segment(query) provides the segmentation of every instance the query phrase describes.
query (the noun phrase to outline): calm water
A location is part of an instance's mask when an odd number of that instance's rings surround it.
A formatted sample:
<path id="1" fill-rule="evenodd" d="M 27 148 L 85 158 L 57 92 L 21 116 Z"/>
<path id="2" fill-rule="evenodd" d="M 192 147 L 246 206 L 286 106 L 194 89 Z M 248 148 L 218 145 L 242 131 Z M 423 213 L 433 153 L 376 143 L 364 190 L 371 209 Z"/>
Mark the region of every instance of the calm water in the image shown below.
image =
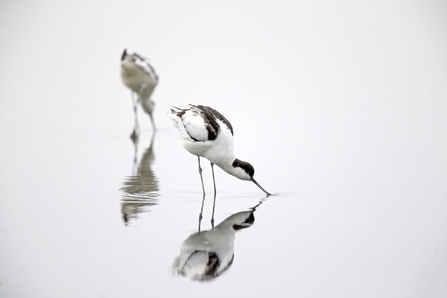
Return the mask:
<path id="1" fill-rule="evenodd" d="M 287 164 L 287 158 L 278 158 L 279 164 L 268 164 L 271 159 L 264 159 L 264 173 L 258 174 L 267 189 L 278 194 L 267 199 L 255 185 L 225 176 L 222 171 L 216 171 L 218 190 L 214 213 L 215 226 L 236 213 L 249 210 L 259 204 L 254 213 L 255 221 L 251 227 L 238 231 L 233 242 L 233 234 L 218 235 L 210 246 L 223 249 L 225 257 L 234 250 L 234 258 L 229 268 L 212 281 L 201 282 L 176 274 L 172 267 L 180 252 L 182 242 L 195 232 L 210 230 L 214 198 L 206 196 L 203 206 L 203 219 L 199 228 L 198 220 L 202 207 L 201 188 L 194 157 L 180 150 L 175 131 L 161 128 L 150 147 L 150 137 L 144 136 L 139 145 L 135 165 L 134 148 L 125 130 L 100 136 L 87 131 L 50 137 L 39 145 L 27 146 L 25 140 L 16 142 L 19 147 L 8 146 L 2 157 L 3 182 L 1 216 L 2 250 L 1 289 L 3 297 L 121 297 L 125 295 L 144 296 L 201 296 L 204 291 L 214 291 L 219 298 L 230 295 L 273 295 L 279 291 L 286 296 L 296 295 L 350 297 L 361 295 L 368 297 L 426 295 L 428 290 L 436 295 L 444 291 L 446 237 L 445 232 L 446 201 L 440 189 L 429 189 L 416 186 L 360 184 L 350 187 L 331 186 L 327 180 L 299 181 L 298 174 L 301 170 Z M 210 193 L 213 187 L 209 168 L 204 168 L 205 182 Z"/>
<path id="2" fill-rule="evenodd" d="M 264 1 L 255 7 L 229 1 L 227 6 L 140 2 L 104 5 L 81 1 L 69 5 L 45 0 L 38 5 L 0 3 L 0 37 L 3 42 L 0 66 L 0 297 L 277 297 L 447 297 L 447 100 L 447 53 L 445 7 L 416 3 L 403 9 L 399 3 L 374 1 L 374 5 L 342 7 L 329 2 L 324 5 Z M 254 164 L 256 180 L 274 196 L 267 197 L 252 183 L 235 179 L 216 168 L 217 198 L 213 200 L 211 170 L 207 162 L 202 163 L 207 194 L 203 199 L 196 158 L 184 151 L 166 113 L 170 104 L 184 106 L 189 103 L 207 104 L 221 111 L 234 125 L 236 157 Z M 125 46 L 155 59 L 162 79 L 155 91 L 157 134 L 152 136 L 148 117 L 139 113 L 143 135 L 136 146 L 130 139 L 133 121 L 130 93 L 119 80 L 119 57 Z M 215 253 L 187 255 L 208 246 Z"/>

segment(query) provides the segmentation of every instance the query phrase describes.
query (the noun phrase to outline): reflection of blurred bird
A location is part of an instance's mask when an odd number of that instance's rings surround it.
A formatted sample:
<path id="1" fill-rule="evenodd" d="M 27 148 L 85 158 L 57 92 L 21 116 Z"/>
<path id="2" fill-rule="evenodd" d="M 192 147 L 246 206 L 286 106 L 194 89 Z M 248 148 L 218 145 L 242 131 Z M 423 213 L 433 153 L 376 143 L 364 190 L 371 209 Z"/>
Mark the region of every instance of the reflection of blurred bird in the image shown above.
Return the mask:
<path id="1" fill-rule="evenodd" d="M 137 214 L 143 212 L 147 212 L 149 207 L 157 204 L 158 181 L 151 167 L 154 160 L 153 149 L 153 142 L 154 138 L 152 138 L 151 143 L 144 153 L 139 163 L 137 163 L 137 150 L 135 150 L 134 167 L 134 172 L 132 176 L 126 178 L 122 188 L 120 189 L 123 193 L 124 196 L 122 200 L 121 207 L 124 220 L 126 224 L 133 218 L 137 218 Z"/>
<path id="2" fill-rule="evenodd" d="M 134 137 L 138 138 L 139 130 L 137 111 L 138 102 L 140 102 L 143 109 L 150 117 L 152 124 L 153 131 L 156 131 L 154 120 L 152 114 L 154 106 L 154 102 L 151 100 L 151 96 L 158 82 L 158 76 L 151 62 L 148 58 L 145 58 L 136 53 L 128 54 L 126 48 L 122 54 L 121 63 L 121 79 L 126 86 L 132 90 L 132 98 L 135 116 L 135 128 L 133 133 Z M 136 93 L 138 99 L 134 99 L 133 93 Z"/>
<path id="3" fill-rule="evenodd" d="M 180 256 L 174 260 L 173 269 L 177 273 L 192 279 L 201 281 L 213 279 L 219 276 L 232 265 L 234 257 L 234 247 L 235 231 L 249 227 L 255 222 L 254 209 L 251 211 L 240 212 L 230 216 L 213 229 L 193 234 L 182 243 Z"/>
<path id="4" fill-rule="evenodd" d="M 214 187 L 214 194 L 216 194 L 216 189 L 213 165 L 215 164 L 228 173 L 242 180 L 248 180 L 253 182 L 263 191 L 268 195 L 271 195 L 257 183 L 254 178 L 254 169 L 251 164 L 235 158 L 233 147 L 233 129 L 231 123 L 221 114 L 217 111 L 209 107 L 200 105 L 189 105 L 189 108 L 183 109 L 172 107 L 169 115 L 172 120 L 175 127 L 179 130 L 181 142 L 184 148 L 192 154 L 198 156 L 199 171 L 201 179 L 203 193 L 205 193 L 200 162 L 200 157 L 205 157 L 210 161 L 212 170 Z"/>

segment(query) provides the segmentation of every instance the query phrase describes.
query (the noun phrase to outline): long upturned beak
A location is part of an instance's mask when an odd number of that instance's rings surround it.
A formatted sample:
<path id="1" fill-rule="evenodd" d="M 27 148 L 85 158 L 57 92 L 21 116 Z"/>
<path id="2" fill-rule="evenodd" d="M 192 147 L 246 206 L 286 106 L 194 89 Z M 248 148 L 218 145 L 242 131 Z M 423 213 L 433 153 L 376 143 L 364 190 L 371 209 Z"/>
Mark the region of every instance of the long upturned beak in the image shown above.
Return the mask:
<path id="1" fill-rule="evenodd" d="M 258 184 L 254 178 L 252 178 L 251 181 L 253 181 L 261 190 L 267 194 L 267 196 L 268 196 L 272 195 L 268 192 L 262 187 L 261 186 L 259 183 Z"/>

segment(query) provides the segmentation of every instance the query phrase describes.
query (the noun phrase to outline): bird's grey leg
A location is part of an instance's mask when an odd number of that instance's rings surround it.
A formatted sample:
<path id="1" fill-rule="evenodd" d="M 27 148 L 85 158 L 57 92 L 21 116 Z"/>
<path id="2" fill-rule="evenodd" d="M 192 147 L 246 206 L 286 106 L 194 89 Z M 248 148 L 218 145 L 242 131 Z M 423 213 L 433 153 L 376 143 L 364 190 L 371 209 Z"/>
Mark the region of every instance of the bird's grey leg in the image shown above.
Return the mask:
<path id="1" fill-rule="evenodd" d="M 153 134 L 155 134 L 156 130 L 155 122 L 153 118 L 152 114 L 148 115 L 150 116 L 150 120 L 152 125 Z"/>
<path id="2" fill-rule="evenodd" d="M 214 165 L 211 161 L 210 165 L 211 164 L 212 173 L 214 188 L 214 200 L 216 197 L 216 185 L 215 180 L 214 169 Z"/>
<path id="3" fill-rule="evenodd" d="M 154 143 L 155 137 L 155 135 L 153 134 L 150 141 L 150 145 L 149 148 L 152 148 Z"/>
<path id="4" fill-rule="evenodd" d="M 202 174 L 202 169 L 200 163 L 200 156 L 198 156 L 198 168 L 201 180 L 202 186 L 202 190 L 204 195 L 205 195 L 205 191 L 203 179 Z"/>
<path id="5" fill-rule="evenodd" d="M 135 142 L 138 138 L 139 134 L 139 130 L 138 115 L 137 111 L 139 96 L 135 100 L 134 92 L 132 92 L 132 100 L 134 112 L 135 118 L 135 123 L 134 130 L 131 136 L 134 141 Z"/>
<path id="6" fill-rule="evenodd" d="M 216 193 L 217 195 L 215 180 L 214 169 L 214 165 L 211 161 L 210 165 L 211 164 L 212 173 L 214 188 L 214 194 L 213 207 L 211 221 L 211 225 L 213 229 L 214 227 L 214 215 L 216 199 Z"/>
<path id="7" fill-rule="evenodd" d="M 216 194 L 214 197 L 213 203 L 213 207 L 211 221 L 211 225 L 213 229 L 214 227 L 214 215 L 215 211 L 216 199 Z"/>
<path id="8" fill-rule="evenodd" d="M 141 85 L 140 88 L 139 92 L 137 94 L 136 102 L 134 102 L 135 121 L 135 133 L 137 138 L 139 137 L 140 133 L 139 123 L 138 122 L 137 109 L 141 99 L 141 95 L 144 90 L 145 90 L 146 86 L 147 85 Z"/>
<path id="9" fill-rule="evenodd" d="M 201 208 L 199 216 L 199 219 L 198 232 L 202 231 L 201 230 L 201 222 L 203 218 L 203 211 L 205 199 L 205 194 L 203 194 L 202 205 L 201 203 Z"/>

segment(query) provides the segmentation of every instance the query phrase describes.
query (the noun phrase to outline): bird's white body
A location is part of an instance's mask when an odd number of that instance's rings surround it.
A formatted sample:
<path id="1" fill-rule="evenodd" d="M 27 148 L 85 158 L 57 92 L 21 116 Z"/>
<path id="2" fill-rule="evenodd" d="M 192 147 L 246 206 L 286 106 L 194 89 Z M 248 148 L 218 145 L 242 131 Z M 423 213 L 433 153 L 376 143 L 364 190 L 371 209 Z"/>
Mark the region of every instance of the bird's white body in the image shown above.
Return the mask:
<path id="1" fill-rule="evenodd" d="M 179 130 L 181 143 L 186 150 L 192 154 L 198 156 L 199 166 L 199 171 L 201 176 L 200 157 L 204 157 L 211 162 L 211 166 L 216 165 L 229 174 L 243 180 L 253 181 L 259 187 L 268 195 L 271 195 L 261 187 L 253 178 L 254 172 L 253 166 L 247 162 L 242 161 L 236 158 L 234 153 L 233 138 L 233 129 L 231 123 L 221 114 L 217 111 L 207 106 L 195 105 L 189 105 L 189 108 L 183 109 L 175 108 L 171 109 L 171 113 L 168 114 L 172 120 L 174 125 Z M 203 179 L 202 181 L 202 187 L 204 192 Z"/>
<path id="2" fill-rule="evenodd" d="M 194 141 L 190 138 L 182 138 L 181 142 L 184 148 L 193 155 L 204 157 L 214 164 L 218 166 L 226 172 L 243 180 L 250 180 L 250 177 L 243 172 L 239 173 L 236 168 L 233 167 L 232 164 L 236 158 L 234 152 L 233 137 L 228 129 L 223 128 L 217 136 L 215 140 L 211 141 L 206 141 L 199 143 Z M 221 126 L 226 124 L 218 120 L 218 122 Z"/>
<path id="3" fill-rule="evenodd" d="M 250 227 L 254 223 L 255 219 L 253 215 L 254 211 L 246 211 L 237 213 L 230 216 L 213 229 L 193 234 L 182 243 L 180 255 L 174 261 L 173 268 L 176 273 L 183 275 L 194 280 L 209 280 L 218 277 L 230 267 L 234 258 L 234 252 L 235 236 L 236 232 L 242 229 Z"/>
<path id="4" fill-rule="evenodd" d="M 210 124 L 207 124 L 203 113 L 198 107 L 190 105 L 190 108 L 186 110 L 184 114 L 180 117 L 173 113 L 169 114 L 175 126 L 180 131 L 180 141 L 184 148 L 190 153 L 197 156 L 206 158 L 212 163 L 218 166 L 227 173 L 236 177 L 242 180 L 252 180 L 244 170 L 231 166 L 236 158 L 234 152 L 232 129 L 222 119 L 215 118 L 219 128 L 216 136 L 214 140 L 209 140 L 209 129 Z"/>
<path id="5" fill-rule="evenodd" d="M 153 123 L 152 115 L 154 107 L 154 103 L 151 96 L 158 83 L 158 76 L 151 60 L 141 56 L 137 53 L 129 54 L 125 50 L 122 56 L 121 65 L 121 78 L 123 83 L 137 95 L 137 101 L 140 102 L 143 109 L 150 117 Z M 134 110 L 136 107 L 134 103 Z"/>

